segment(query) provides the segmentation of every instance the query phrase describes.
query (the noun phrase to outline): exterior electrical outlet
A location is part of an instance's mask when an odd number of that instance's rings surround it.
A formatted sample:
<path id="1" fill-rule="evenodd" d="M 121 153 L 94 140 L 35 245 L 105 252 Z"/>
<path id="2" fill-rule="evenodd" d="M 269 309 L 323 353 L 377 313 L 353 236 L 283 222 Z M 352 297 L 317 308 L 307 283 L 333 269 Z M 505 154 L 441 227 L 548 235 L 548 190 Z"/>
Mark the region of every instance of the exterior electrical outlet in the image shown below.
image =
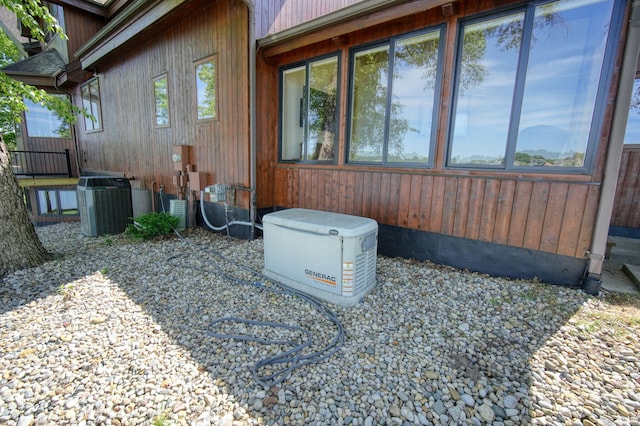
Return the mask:
<path id="1" fill-rule="evenodd" d="M 376 220 L 343 214 L 295 208 L 267 214 L 263 218 L 265 275 L 287 286 L 331 303 L 346 307 L 354 306 L 370 291 L 375 287 L 376 279 L 377 238 L 378 226 Z"/>

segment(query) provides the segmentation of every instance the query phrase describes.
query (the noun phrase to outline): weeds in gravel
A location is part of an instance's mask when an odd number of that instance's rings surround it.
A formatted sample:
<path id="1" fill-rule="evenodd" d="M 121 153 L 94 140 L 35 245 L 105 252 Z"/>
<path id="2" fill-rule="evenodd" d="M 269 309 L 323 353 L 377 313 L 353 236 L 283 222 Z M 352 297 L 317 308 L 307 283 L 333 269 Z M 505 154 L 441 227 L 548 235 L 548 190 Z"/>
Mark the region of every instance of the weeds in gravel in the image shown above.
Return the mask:
<path id="1" fill-rule="evenodd" d="M 620 338 L 629 337 L 636 338 L 640 330 L 640 296 L 620 294 L 610 294 L 594 302 L 594 307 L 586 307 L 578 312 L 574 318 L 573 323 L 585 334 L 591 334 L 603 332 L 610 333 Z"/>

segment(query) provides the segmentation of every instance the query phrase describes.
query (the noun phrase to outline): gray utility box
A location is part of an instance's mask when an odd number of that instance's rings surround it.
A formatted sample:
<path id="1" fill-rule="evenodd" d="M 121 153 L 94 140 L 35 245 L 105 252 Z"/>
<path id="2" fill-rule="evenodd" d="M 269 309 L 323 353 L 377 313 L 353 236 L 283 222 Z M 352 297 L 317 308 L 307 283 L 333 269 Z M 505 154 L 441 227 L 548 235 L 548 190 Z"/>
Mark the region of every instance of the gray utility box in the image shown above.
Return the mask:
<path id="1" fill-rule="evenodd" d="M 119 234 L 125 230 L 133 214 L 130 182 L 127 178 L 121 177 L 98 176 L 80 177 L 78 182 L 77 191 L 78 205 L 81 223 L 81 233 L 86 236 L 96 236 L 108 234 Z"/>

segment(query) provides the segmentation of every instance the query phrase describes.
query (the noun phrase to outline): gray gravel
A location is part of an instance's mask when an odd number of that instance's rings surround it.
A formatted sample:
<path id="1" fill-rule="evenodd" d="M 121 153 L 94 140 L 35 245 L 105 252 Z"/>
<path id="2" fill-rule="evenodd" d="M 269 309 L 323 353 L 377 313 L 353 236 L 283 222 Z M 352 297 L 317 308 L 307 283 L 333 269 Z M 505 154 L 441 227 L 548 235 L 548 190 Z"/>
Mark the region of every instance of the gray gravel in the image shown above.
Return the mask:
<path id="1" fill-rule="evenodd" d="M 243 425 L 248 424 L 389 425 L 474 424 L 640 425 L 640 311 L 633 307 L 612 307 L 601 297 L 588 296 L 579 291 L 533 282 L 510 281 L 419 262 L 378 257 L 378 286 L 355 308 L 330 307 L 343 324 L 346 338 L 341 348 L 327 360 L 296 369 L 283 384 L 265 387 L 256 384 L 251 372 L 256 362 L 288 347 L 211 337 L 211 321 L 228 316 L 301 325 L 315 335 L 310 351 L 320 349 L 334 337 L 337 328 L 298 297 L 278 295 L 257 287 L 233 283 L 220 273 L 255 280 L 248 272 L 213 255 L 218 252 L 260 271 L 263 265 L 262 241 L 241 241 L 199 230 L 185 232 L 188 243 L 176 238 L 150 242 L 128 242 L 122 236 L 90 238 L 81 236 L 78 224 L 60 224 L 37 229 L 43 241 L 59 257 L 39 267 L 16 272 L 0 280 L 0 425 L 88 424 L 120 425 L 149 424 Z M 225 331 L 295 339 L 294 332 L 228 324 Z"/>

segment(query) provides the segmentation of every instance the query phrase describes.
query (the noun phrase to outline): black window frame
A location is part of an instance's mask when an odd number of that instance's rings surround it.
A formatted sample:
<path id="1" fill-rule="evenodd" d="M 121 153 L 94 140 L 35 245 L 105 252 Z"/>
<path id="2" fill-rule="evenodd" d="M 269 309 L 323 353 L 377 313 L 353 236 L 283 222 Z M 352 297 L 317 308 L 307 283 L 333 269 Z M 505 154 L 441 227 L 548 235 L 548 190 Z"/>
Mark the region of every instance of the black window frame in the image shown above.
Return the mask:
<path id="1" fill-rule="evenodd" d="M 329 53 L 299 61 L 279 67 L 278 72 L 278 162 L 286 164 L 314 164 L 333 165 L 337 164 L 338 160 L 340 133 L 341 129 L 340 122 L 340 113 L 342 57 L 342 51 L 334 51 Z M 310 68 L 311 64 L 335 57 L 337 61 L 336 108 L 336 128 L 334 154 L 333 160 L 312 160 L 307 159 L 307 147 L 309 132 L 308 127 L 305 123 L 304 138 L 302 151 L 306 159 L 283 159 L 283 104 L 284 74 L 288 70 L 305 66 L 305 87 L 309 87 Z M 304 116 L 308 110 L 308 95 L 301 99 L 301 115 L 300 119 L 301 123 L 305 120 Z"/>
<path id="2" fill-rule="evenodd" d="M 624 1 L 614 0 L 601 69 L 585 152 L 583 167 L 561 166 L 534 166 L 514 165 L 518 130 L 522 109 L 525 84 L 536 8 L 543 5 L 559 2 L 563 0 L 540 0 L 488 12 L 460 19 L 457 24 L 453 76 L 451 85 L 450 106 L 447 118 L 446 151 L 444 168 L 452 170 L 484 170 L 504 172 L 559 174 L 591 174 L 595 166 L 598 148 L 604 123 L 607 106 L 607 99 L 611 84 L 624 16 Z M 455 120 L 457 108 L 464 31 L 464 26 L 497 18 L 517 12 L 524 12 L 523 33 L 517 67 L 505 150 L 504 165 L 451 164 L 451 153 L 455 128 Z"/>
<path id="3" fill-rule="evenodd" d="M 344 149 L 345 163 L 351 166 L 372 166 L 390 168 L 418 168 L 429 169 L 434 167 L 437 141 L 438 125 L 440 113 L 440 107 L 443 94 L 444 53 L 446 47 L 447 23 L 443 23 L 400 34 L 380 40 L 356 46 L 349 49 L 348 87 L 346 141 Z M 388 143 L 390 123 L 388 118 L 393 96 L 388 96 L 387 100 L 383 148 L 383 158 L 381 162 L 363 161 L 350 161 L 349 156 L 352 133 L 354 79 L 355 55 L 360 52 L 389 44 L 389 58 L 387 82 L 387 86 L 392 88 L 395 46 L 397 41 L 414 37 L 434 31 L 439 31 L 438 53 L 436 77 L 434 91 L 432 122 L 429 144 L 429 158 L 426 163 L 418 162 L 388 162 Z"/>

